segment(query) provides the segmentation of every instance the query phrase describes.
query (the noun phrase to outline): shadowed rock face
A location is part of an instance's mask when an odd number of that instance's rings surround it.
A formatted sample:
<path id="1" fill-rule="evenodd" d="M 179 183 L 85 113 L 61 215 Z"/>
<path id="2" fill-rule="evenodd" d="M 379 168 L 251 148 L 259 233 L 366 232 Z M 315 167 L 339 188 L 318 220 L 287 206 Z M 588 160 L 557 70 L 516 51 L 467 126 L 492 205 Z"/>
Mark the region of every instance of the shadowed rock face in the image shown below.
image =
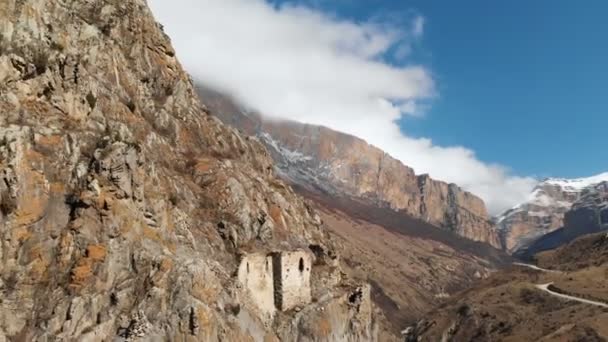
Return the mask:
<path id="1" fill-rule="evenodd" d="M 593 233 L 608 229 L 608 182 L 603 182 L 583 191 L 579 200 L 575 202 L 571 209 L 566 215 L 564 229 L 569 235 L 581 235 Z"/>
<path id="2" fill-rule="evenodd" d="M 266 120 L 257 114 L 246 112 L 229 98 L 205 88 L 198 87 L 199 96 L 209 105 L 210 111 L 224 122 L 238 128 L 247 134 L 258 136 L 266 145 L 271 153 L 280 174 L 286 179 L 301 186 L 341 196 L 349 196 L 364 199 L 378 206 L 390 208 L 397 211 L 402 211 L 412 216 L 475 241 L 485 242 L 500 248 L 498 236 L 490 220 L 485 205 L 481 199 L 455 185 L 434 180 L 427 175 L 417 176 L 413 170 L 379 149 L 356 137 L 319 126 L 302 124 L 295 122 Z"/>
<path id="3" fill-rule="evenodd" d="M 67 1 L 35 0 L 5 0 L 0 3 L 0 242 L 0 340 L 129 340 L 232 341 L 320 340 L 334 335 L 351 340 L 375 340 L 374 323 L 367 287 L 343 277 L 333 252 L 333 244 L 315 211 L 273 175 L 272 159 L 259 140 L 244 137 L 207 113 L 200 103 L 168 40 L 142 0 Z M 313 302 L 297 311 L 279 312 L 270 322 L 252 306 L 251 294 L 235 280 L 240 254 L 309 248 L 312 244 L 324 253 L 317 253 L 311 281 Z M 356 302 L 348 299 L 363 292 Z"/>

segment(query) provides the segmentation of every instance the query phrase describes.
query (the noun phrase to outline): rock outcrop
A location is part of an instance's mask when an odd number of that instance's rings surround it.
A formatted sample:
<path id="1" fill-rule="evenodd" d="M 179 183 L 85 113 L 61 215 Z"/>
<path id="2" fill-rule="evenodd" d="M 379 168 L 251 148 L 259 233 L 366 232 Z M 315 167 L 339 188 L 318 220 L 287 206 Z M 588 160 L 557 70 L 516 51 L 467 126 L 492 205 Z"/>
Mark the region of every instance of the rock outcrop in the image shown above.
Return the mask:
<path id="1" fill-rule="evenodd" d="M 574 204 L 581 199 L 582 194 L 592 191 L 597 184 L 608 179 L 608 174 L 601 174 L 593 177 L 578 179 L 548 179 L 541 182 L 536 186 L 526 202 L 522 203 L 507 211 L 496 219 L 501 241 L 506 251 L 513 253 L 525 249 L 542 237 L 555 231 L 564 226 L 564 220 L 567 213 L 572 209 Z"/>
<path id="2" fill-rule="evenodd" d="M 95 1 L 7 0 L 0 2 L 0 258 L 0 340 L 171 340 L 180 341 L 375 340 L 376 329 L 368 285 L 355 283 L 342 276 L 331 241 L 315 211 L 273 175 L 273 160 L 260 142 L 225 126 L 201 105 L 166 36 L 142 0 L 111 0 Z M 317 245 L 311 277 L 311 302 L 298 309 L 274 313 L 271 320 L 256 310 L 251 291 L 238 280 L 240 254 L 305 249 Z"/>
<path id="3" fill-rule="evenodd" d="M 500 247 L 499 239 L 482 200 L 476 196 L 463 190 L 455 185 L 435 180 L 426 175 L 417 176 L 412 169 L 379 149 L 356 137 L 319 126 L 303 124 L 290 121 L 275 121 L 264 118 L 258 114 L 246 111 L 228 97 L 200 86 L 198 87 L 199 95 L 205 100 L 213 114 L 218 116 L 222 121 L 239 129 L 245 133 L 259 137 L 266 145 L 275 161 L 278 172 L 290 182 L 309 188 L 341 196 L 348 196 L 366 200 L 379 206 L 401 211 L 439 227 L 476 241 L 486 242 L 496 247 Z"/>

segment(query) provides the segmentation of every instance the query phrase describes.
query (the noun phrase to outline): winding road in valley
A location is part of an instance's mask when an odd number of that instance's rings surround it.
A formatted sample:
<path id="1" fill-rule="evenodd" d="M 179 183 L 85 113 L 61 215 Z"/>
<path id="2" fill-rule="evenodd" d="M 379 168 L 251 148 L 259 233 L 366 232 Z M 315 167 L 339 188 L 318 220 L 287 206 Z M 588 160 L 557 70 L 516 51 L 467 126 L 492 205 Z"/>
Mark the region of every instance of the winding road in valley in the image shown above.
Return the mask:
<path id="1" fill-rule="evenodd" d="M 559 293 L 553 291 L 549 289 L 549 286 L 553 284 L 554 283 L 550 283 L 546 284 L 534 285 L 537 286 L 535 287 L 550 294 L 557 297 L 568 300 L 575 301 L 582 303 L 608 308 L 608 304 L 600 302 L 577 297 Z"/>
<path id="2" fill-rule="evenodd" d="M 524 267 L 539 271 L 550 273 L 563 273 L 560 271 L 556 270 L 552 270 L 541 268 L 535 265 L 523 263 L 515 262 L 514 261 L 513 265 L 518 266 Z"/>
<path id="3" fill-rule="evenodd" d="M 545 284 L 539 284 L 535 285 L 536 288 L 549 294 L 556 297 L 567 300 L 575 301 L 586 304 L 593 305 L 601 307 L 608 308 L 608 304 L 602 302 L 590 300 L 574 296 L 564 294 L 553 291 L 549 288 L 553 283 L 553 282 Z M 543 272 L 554 273 L 562 273 L 561 271 L 545 269 L 532 264 L 520 263 L 516 262 L 513 265 L 522 267 L 526 267 L 535 270 Z"/>

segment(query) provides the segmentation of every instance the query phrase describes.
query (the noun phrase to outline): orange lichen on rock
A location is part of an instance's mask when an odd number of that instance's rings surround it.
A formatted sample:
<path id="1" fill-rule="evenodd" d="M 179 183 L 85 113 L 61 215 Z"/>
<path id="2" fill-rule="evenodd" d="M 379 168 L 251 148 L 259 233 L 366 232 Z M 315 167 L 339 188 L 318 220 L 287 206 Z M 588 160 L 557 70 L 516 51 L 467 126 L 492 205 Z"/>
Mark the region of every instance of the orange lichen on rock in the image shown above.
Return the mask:
<path id="1" fill-rule="evenodd" d="M 25 158 L 20 163 L 20 169 L 23 170 L 23 174 L 20 195 L 17 202 L 17 208 L 15 212 L 14 226 L 20 226 L 29 225 L 34 223 L 42 218 L 48 204 L 49 197 L 48 184 L 45 177 L 41 172 L 31 169 L 28 164 Z M 33 157 L 40 155 L 32 150 L 27 150 L 25 155 L 29 155 L 35 160 L 41 160 Z"/>
<path id="2" fill-rule="evenodd" d="M 91 259 L 87 258 L 82 258 L 72 270 L 71 273 L 71 279 L 70 286 L 76 288 L 80 287 L 92 276 L 93 270 L 93 263 Z"/>
<path id="3" fill-rule="evenodd" d="M 56 182 L 54 182 L 50 184 L 50 188 L 49 189 L 51 194 L 60 194 L 65 192 L 65 185 L 62 183 Z"/>
<path id="4" fill-rule="evenodd" d="M 157 242 L 161 242 L 163 241 L 161 237 L 159 232 L 156 230 L 146 226 L 145 226 L 141 229 L 143 229 L 143 235 L 148 239 L 153 240 Z"/>
<path id="5" fill-rule="evenodd" d="M 326 317 L 322 317 L 317 320 L 316 325 L 321 336 L 327 337 L 330 333 L 333 330 L 329 321 Z"/>
<path id="6" fill-rule="evenodd" d="M 173 266 L 173 262 L 171 259 L 167 258 L 164 258 L 160 264 L 159 269 L 162 272 L 167 272 L 171 270 Z"/>
<path id="7" fill-rule="evenodd" d="M 94 270 L 95 265 L 104 261 L 106 256 L 107 251 L 105 246 L 101 245 L 89 245 L 86 250 L 85 257 L 81 258 L 71 272 L 71 276 L 70 287 L 75 288 L 80 288 L 93 276 Z"/>
<path id="8" fill-rule="evenodd" d="M 105 259 L 106 253 L 106 247 L 102 245 L 89 245 L 87 248 L 86 254 L 88 258 L 92 259 L 94 261 L 102 261 Z"/>
<path id="9" fill-rule="evenodd" d="M 62 143 L 63 141 L 63 136 L 59 135 L 42 135 L 40 136 L 39 136 L 36 142 L 41 145 L 45 146 L 46 147 L 56 147 Z"/>
<path id="10" fill-rule="evenodd" d="M 12 233 L 12 238 L 20 243 L 22 243 L 28 240 L 32 235 L 31 231 L 26 227 L 25 226 L 21 226 L 16 228 L 15 228 Z"/>
<path id="11" fill-rule="evenodd" d="M 219 290 L 215 288 L 209 287 L 207 282 L 199 277 L 198 277 L 193 280 L 192 288 L 191 292 L 193 297 L 205 302 L 211 302 L 216 299 L 218 294 L 219 294 Z"/>
<path id="12" fill-rule="evenodd" d="M 212 169 L 214 165 L 214 161 L 210 159 L 201 159 L 199 160 L 198 160 L 195 166 L 195 171 L 198 172 L 203 173 L 207 172 Z"/>
<path id="13" fill-rule="evenodd" d="M 266 334 L 264 338 L 264 342 L 280 342 L 280 340 L 275 336 L 277 335 L 272 334 L 268 333 L 270 334 Z"/>
<path id="14" fill-rule="evenodd" d="M 31 260 L 29 272 L 30 277 L 34 280 L 39 281 L 43 279 L 47 278 L 46 275 L 48 271 L 48 267 L 50 263 L 50 261 L 43 252 L 42 245 L 36 245 L 31 247 L 28 254 L 30 260 Z"/>
<path id="15" fill-rule="evenodd" d="M 283 219 L 282 212 L 281 208 L 275 205 L 272 205 L 269 209 L 269 214 L 275 224 L 282 226 L 283 226 Z"/>
<path id="16" fill-rule="evenodd" d="M 208 310 L 205 306 L 199 305 L 197 308 L 197 316 L 199 325 L 204 331 L 209 330 L 212 328 L 212 316 L 208 311 Z"/>

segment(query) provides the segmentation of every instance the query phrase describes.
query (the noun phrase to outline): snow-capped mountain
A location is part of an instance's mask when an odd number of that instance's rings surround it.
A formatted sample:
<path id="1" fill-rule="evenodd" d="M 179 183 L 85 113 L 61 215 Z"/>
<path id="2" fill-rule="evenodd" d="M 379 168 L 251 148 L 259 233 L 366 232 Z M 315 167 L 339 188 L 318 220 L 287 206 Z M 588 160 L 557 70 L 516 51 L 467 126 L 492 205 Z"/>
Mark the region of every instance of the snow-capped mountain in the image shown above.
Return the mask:
<path id="1" fill-rule="evenodd" d="M 579 199 L 584 192 L 600 183 L 608 181 L 608 172 L 590 177 L 575 179 L 551 178 L 543 180 L 534 188 L 527 201 L 518 205 L 507 211 L 497 218 L 497 225 L 503 246 L 508 252 L 514 252 L 529 245 L 539 238 L 560 228 L 564 225 L 564 218 L 566 214 Z"/>
<path id="2" fill-rule="evenodd" d="M 541 183 L 544 183 L 561 187 L 564 191 L 579 192 L 585 189 L 598 184 L 605 181 L 608 181 L 608 171 L 597 175 L 585 178 L 572 179 L 554 178 L 549 178 Z"/>

